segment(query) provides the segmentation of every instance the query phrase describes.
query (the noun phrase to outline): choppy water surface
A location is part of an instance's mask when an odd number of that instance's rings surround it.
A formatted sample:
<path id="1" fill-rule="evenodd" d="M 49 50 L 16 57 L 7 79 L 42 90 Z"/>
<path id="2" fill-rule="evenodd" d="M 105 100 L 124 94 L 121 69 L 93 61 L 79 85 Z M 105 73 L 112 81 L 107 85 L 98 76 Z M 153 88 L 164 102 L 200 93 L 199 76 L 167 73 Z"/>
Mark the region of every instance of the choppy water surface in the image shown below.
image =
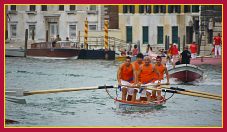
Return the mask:
<path id="1" fill-rule="evenodd" d="M 108 96 L 105 90 L 101 89 L 99 90 L 95 90 L 71 92 L 54 94 L 47 94 L 27 96 L 25 98 L 28 104 L 18 104 L 6 101 L 6 118 L 18 121 L 20 122 L 16 124 L 7 124 L 7 126 L 55 126 L 86 127 L 90 126 L 113 127 L 144 127 L 166 126 L 177 127 L 194 127 L 209 126 L 222 127 L 222 102 L 220 101 L 201 98 L 182 95 L 175 95 L 161 108 L 143 112 L 123 112 L 115 109 L 114 101 Z M 114 85 L 116 84 L 116 72 L 119 65 L 119 62 L 101 60 L 48 60 L 17 58 L 6 58 L 6 89 L 11 88 L 22 88 L 27 91 L 53 89 L 60 88 L 73 88 L 89 86 Z M 201 66 L 205 72 L 204 81 L 196 82 L 192 85 L 179 85 L 171 79 L 171 83 L 174 86 L 191 90 L 203 91 L 221 95 L 222 93 L 222 70 L 220 66 L 203 65 L 205 66 Z M 113 89 L 109 91 L 111 95 L 115 96 L 115 92 Z"/>

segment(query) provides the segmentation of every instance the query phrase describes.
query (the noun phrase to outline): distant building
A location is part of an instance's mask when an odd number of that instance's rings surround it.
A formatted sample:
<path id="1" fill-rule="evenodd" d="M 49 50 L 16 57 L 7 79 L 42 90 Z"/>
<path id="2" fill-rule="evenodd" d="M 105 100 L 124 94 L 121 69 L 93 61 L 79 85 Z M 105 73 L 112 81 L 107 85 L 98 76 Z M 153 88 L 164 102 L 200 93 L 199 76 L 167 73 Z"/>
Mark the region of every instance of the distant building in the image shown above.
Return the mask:
<path id="1" fill-rule="evenodd" d="M 88 18 L 88 27 L 90 31 L 100 31 L 102 27 L 102 21 L 100 20 L 101 16 L 101 6 L 91 5 L 84 6 L 68 5 L 29 5 L 25 6 L 17 5 L 8 5 L 8 15 L 10 19 L 8 22 L 9 23 L 8 28 L 9 32 L 8 39 L 24 39 L 24 35 L 25 29 L 29 29 L 29 39 L 32 40 L 32 30 L 34 30 L 35 35 L 34 39 L 37 41 L 46 41 L 46 30 L 48 33 L 48 40 L 54 39 L 58 33 L 62 39 L 68 37 L 71 39 L 76 39 L 79 31 L 84 31 L 84 21 Z"/>
<path id="2" fill-rule="evenodd" d="M 114 37 L 118 39 L 120 44 L 125 45 L 127 44 L 140 42 L 140 46 L 143 53 L 148 43 L 157 51 L 159 49 L 168 48 L 168 43 L 174 43 L 178 44 L 179 49 L 182 49 L 184 45 L 189 44 L 195 41 L 204 45 L 210 44 L 212 41 L 212 36 L 218 32 L 221 32 L 222 24 L 222 19 L 220 15 L 220 11 L 222 12 L 221 5 L 214 6 L 186 5 L 7 5 L 7 19 L 6 24 L 8 31 L 6 34 L 6 39 L 12 43 L 19 42 L 23 45 L 25 33 L 25 29 L 28 29 L 29 33 L 29 42 L 52 41 L 58 33 L 63 40 L 67 37 L 72 41 L 78 41 L 80 35 L 82 38 L 84 34 L 84 22 L 87 17 L 88 23 L 88 37 L 91 36 L 97 37 L 104 36 L 104 20 L 109 20 L 109 37 Z M 212 12 L 216 13 L 217 16 L 213 15 Z M 34 32 L 34 38 L 31 37 Z"/>
<path id="3" fill-rule="evenodd" d="M 191 43 L 196 38 L 193 38 L 195 32 L 193 32 L 193 18 L 199 18 L 199 6 L 195 5 L 191 6 L 192 5 L 121 5 L 119 11 L 119 26 L 122 31 L 123 38 L 125 38 L 127 42 L 135 42 L 138 40 L 142 43 L 141 47 L 145 50 L 147 44 L 150 44 L 154 48 L 165 48 L 166 38 L 168 35 L 169 39 L 169 43 L 174 43 L 178 44 L 178 47 L 182 48 L 183 42 Z"/>

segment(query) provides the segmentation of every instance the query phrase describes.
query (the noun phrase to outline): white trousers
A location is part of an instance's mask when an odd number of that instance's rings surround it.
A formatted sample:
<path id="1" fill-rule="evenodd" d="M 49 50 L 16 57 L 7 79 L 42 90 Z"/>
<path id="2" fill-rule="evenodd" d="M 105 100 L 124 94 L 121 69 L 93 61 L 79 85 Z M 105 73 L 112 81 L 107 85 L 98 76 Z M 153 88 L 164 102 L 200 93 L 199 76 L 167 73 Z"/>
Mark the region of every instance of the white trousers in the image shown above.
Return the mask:
<path id="1" fill-rule="evenodd" d="M 146 97 L 146 92 L 150 92 L 148 93 L 152 94 L 152 90 L 146 90 L 144 89 L 140 94 L 141 97 Z M 145 86 L 154 85 L 154 84 L 158 84 L 158 80 L 153 83 L 149 83 L 145 84 Z M 164 80 L 161 80 L 161 83 L 164 83 Z"/>
<path id="2" fill-rule="evenodd" d="M 191 58 L 194 59 L 198 56 L 197 55 L 196 53 L 191 53 Z"/>
<path id="3" fill-rule="evenodd" d="M 136 89 L 138 91 L 140 90 L 137 88 L 131 88 L 127 88 L 128 95 L 133 95 L 134 91 L 134 89 Z M 123 80 L 121 80 L 121 83 L 122 85 L 132 86 L 133 84 L 127 81 Z M 125 86 L 121 86 L 123 87 Z"/>
<path id="4" fill-rule="evenodd" d="M 220 55 L 221 55 L 221 46 L 219 45 L 215 45 L 215 56 Z"/>

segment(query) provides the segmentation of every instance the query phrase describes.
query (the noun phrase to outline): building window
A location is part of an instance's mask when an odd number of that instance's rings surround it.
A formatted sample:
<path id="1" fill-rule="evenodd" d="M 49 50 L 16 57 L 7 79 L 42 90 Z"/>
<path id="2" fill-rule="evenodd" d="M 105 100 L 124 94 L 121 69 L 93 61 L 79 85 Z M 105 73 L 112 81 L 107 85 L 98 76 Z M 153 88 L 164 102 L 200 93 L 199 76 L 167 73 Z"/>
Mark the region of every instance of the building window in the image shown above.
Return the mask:
<path id="1" fill-rule="evenodd" d="M 126 26 L 126 42 L 128 43 L 132 43 L 132 26 Z"/>
<path id="2" fill-rule="evenodd" d="M 97 30 L 97 26 L 95 25 L 89 25 L 89 30 L 93 30 L 93 31 Z"/>
<path id="3" fill-rule="evenodd" d="M 29 8 L 30 11 L 36 11 L 36 5 L 30 5 Z"/>
<path id="4" fill-rule="evenodd" d="M 199 12 L 199 5 L 192 5 L 192 12 Z"/>
<path id="5" fill-rule="evenodd" d="M 70 11 L 75 11 L 76 10 L 76 6 L 74 5 L 70 5 Z"/>
<path id="6" fill-rule="evenodd" d="M 143 44 L 148 44 L 149 40 L 149 27 L 147 26 L 143 26 L 142 28 L 143 32 L 142 37 L 143 35 Z"/>
<path id="7" fill-rule="evenodd" d="M 135 13 L 135 6 L 133 5 L 123 5 L 123 13 Z"/>
<path id="8" fill-rule="evenodd" d="M 172 26 L 172 43 L 174 43 L 178 44 L 178 26 Z M 178 48 L 179 48 L 179 47 L 178 46 Z"/>
<path id="9" fill-rule="evenodd" d="M 17 34 L 16 32 L 17 30 L 17 26 L 15 25 L 11 25 L 10 28 L 11 34 L 11 38 L 16 38 Z"/>
<path id="10" fill-rule="evenodd" d="M 193 40 L 193 26 L 186 26 L 186 42 L 187 44 L 191 44 Z"/>
<path id="11" fill-rule="evenodd" d="M 96 11 L 97 10 L 96 7 L 97 9 L 96 5 L 90 5 L 89 10 L 92 11 Z"/>
<path id="12" fill-rule="evenodd" d="M 181 11 L 180 5 L 169 5 L 168 8 L 168 13 L 180 13 Z"/>
<path id="13" fill-rule="evenodd" d="M 166 6 L 164 5 L 154 5 L 154 7 L 153 12 L 156 13 L 166 13 Z"/>
<path id="14" fill-rule="evenodd" d="M 69 25 L 69 36 L 71 39 L 75 39 L 76 37 L 76 25 Z"/>
<path id="15" fill-rule="evenodd" d="M 16 5 L 11 5 L 10 8 L 11 11 L 16 11 Z"/>
<path id="16" fill-rule="evenodd" d="M 41 5 L 41 11 L 47 11 L 47 5 Z"/>
<path id="17" fill-rule="evenodd" d="M 163 26 L 158 26 L 157 29 L 157 36 L 158 34 L 157 39 L 157 44 L 163 44 L 163 35 L 164 37 L 163 32 Z"/>
<path id="18" fill-rule="evenodd" d="M 30 39 L 34 39 L 35 37 L 35 25 L 29 25 L 29 37 Z M 34 38 L 32 38 L 33 32 L 34 34 Z"/>
<path id="19" fill-rule="evenodd" d="M 191 8 L 190 7 L 192 6 L 188 5 L 184 5 L 184 13 L 190 13 L 191 12 Z"/>
<path id="20" fill-rule="evenodd" d="M 59 11 L 64 11 L 64 5 L 59 5 Z"/>
<path id="21" fill-rule="evenodd" d="M 151 13 L 151 5 L 139 5 L 139 13 Z"/>

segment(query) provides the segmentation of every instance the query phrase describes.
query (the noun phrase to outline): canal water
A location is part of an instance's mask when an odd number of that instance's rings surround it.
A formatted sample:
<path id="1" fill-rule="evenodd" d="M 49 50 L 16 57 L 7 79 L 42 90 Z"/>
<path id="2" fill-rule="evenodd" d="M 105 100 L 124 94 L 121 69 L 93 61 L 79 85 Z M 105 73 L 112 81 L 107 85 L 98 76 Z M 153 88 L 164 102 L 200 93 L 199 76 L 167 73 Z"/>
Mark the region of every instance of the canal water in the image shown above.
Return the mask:
<path id="1" fill-rule="evenodd" d="M 113 99 L 110 98 L 104 89 L 95 90 L 81 91 L 52 94 L 33 95 L 22 97 L 27 100 L 27 104 L 19 104 L 7 101 L 5 107 L 6 114 L 5 115 L 6 119 L 11 119 L 19 122 L 15 124 L 6 124 L 6 126 L 37 127 L 222 127 L 222 103 L 221 101 L 202 98 L 176 94 L 165 103 L 162 108 L 141 112 L 130 112 L 120 111 L 116 109 Z M 91 86 L 116 85 L 116 75 L 117 69 L 120 63 L 115 61 L 97 60 L 51 60 L 24 58 L 18 58 L 6 58 L 6 76 L 5 74 L 6 89 L 15 88 L 21 88 L 27 91 L 55 89 L 60 88 L 73 88 Z M 200 67 L 203 68 L 205 73 L 204 80 L 197 81 L 187 85 L 179 84 L 172 79 L 170 82 L 172 86 L 192 90 L 202 91 L 222 95 L 222 71 L 221 66 L 204 65 Z M 109 91 L 111 95 L 115 96 L 115 89 L 110 89 Z M 165 96 L 169 96 L 172 94 L 168 94 Z"/>

